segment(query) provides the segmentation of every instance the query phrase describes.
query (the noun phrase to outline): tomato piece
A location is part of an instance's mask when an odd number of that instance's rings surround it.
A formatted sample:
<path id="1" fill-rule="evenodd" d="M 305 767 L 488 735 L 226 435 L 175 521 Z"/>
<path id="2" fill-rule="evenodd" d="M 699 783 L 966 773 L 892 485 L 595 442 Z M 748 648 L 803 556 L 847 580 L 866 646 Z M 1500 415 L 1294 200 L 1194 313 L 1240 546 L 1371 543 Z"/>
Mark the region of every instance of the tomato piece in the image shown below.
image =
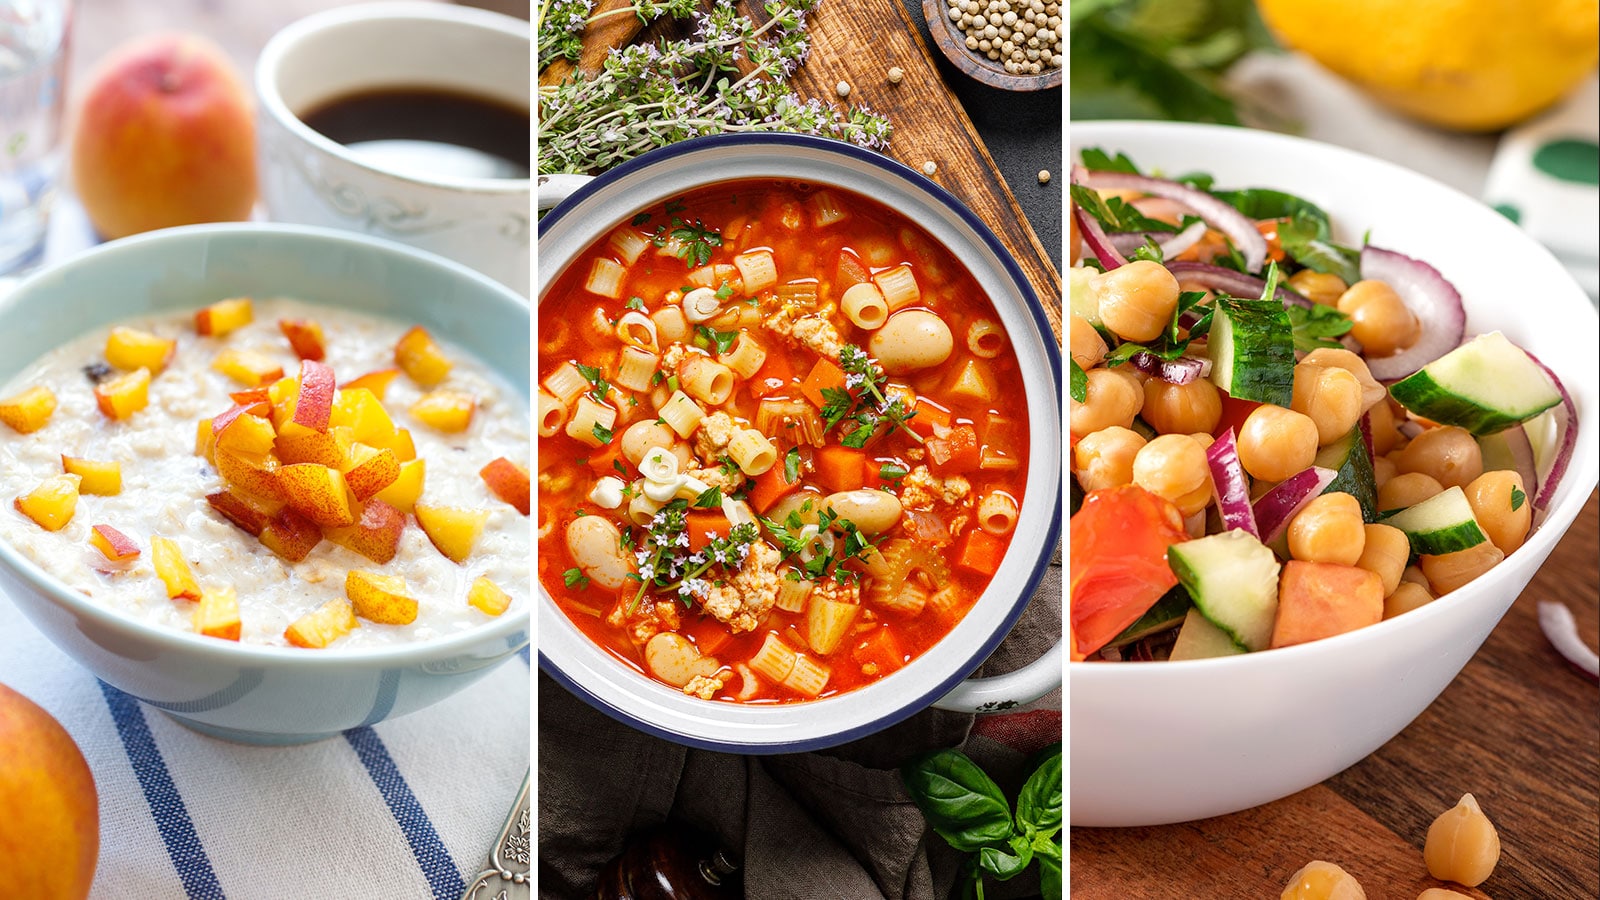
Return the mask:
<path id="1" fill-rule="evenodd" d="M 1220 437 L 1228 428 L 1232 427 L 1236 435 L 1241 433 L 1244 421 L 1255 409 L 1262 405 L 1258 402 L 1233 398 L 1225 392 L 1219 390 L 1222 406 L 1222 412 L 1218 424 L 1212 433 L 1214 437 Z"/>
<path id="2" fill-rule="evenodd" d="M 1089 492 L 1070 524 L 1070 652 L 1073 661 L 1080 661 L 1102 647 L 1143 614 L 1178 581 L 1165 560 L 1169 545 L 1187 540 L 1180 513 L 1171 502 L 1134 485 Z"/>

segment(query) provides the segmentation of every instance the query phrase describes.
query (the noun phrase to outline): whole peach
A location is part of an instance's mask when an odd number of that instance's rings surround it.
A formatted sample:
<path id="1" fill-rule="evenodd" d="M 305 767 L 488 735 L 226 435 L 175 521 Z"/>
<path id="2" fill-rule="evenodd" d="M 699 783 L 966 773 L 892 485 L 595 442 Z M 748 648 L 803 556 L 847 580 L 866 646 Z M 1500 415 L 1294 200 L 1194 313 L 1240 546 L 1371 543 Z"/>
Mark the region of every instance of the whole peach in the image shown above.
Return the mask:
<path id="1" fill-rule="evenodd" d="M 99 843 L 98 797 L 92 773 L 72 738 L 46 711 L 6 686 L 0 684 L 0 897 L 35 898 L 42 900 L 81 900 L 88 895 L 96 866 Z"/>
<path id="2" fill-rule="evenodd" d="M 96 230 L 107 239 L 176 225 L 248 219 L 257 194 L 253 108 L 247 92 L 223 51 L 197 35 L 165 34 L 129 41 L 109 54 L 90 77 L 78 113 L 72 143 L 72 182 Z"/>

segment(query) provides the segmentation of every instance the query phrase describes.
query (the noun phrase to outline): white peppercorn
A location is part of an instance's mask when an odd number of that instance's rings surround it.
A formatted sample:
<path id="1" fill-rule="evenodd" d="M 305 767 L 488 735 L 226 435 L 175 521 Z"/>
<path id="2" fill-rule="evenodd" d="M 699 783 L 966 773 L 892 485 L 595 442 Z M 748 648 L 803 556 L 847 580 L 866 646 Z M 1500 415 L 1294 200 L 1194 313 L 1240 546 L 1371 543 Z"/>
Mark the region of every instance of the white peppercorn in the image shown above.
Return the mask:
<path id="1" fill-rule="evenodd" d="M 965 47 L 1001 64 L 1006 71 L 1015 74 L 1037 74 L 1048 68 L 1060 68 L 1064 61 L 1061 52 L 1064 41 L 1060 3 L 1041 0 L 946 0 L 947 12 L 952 25 L 962 32 Z"/>

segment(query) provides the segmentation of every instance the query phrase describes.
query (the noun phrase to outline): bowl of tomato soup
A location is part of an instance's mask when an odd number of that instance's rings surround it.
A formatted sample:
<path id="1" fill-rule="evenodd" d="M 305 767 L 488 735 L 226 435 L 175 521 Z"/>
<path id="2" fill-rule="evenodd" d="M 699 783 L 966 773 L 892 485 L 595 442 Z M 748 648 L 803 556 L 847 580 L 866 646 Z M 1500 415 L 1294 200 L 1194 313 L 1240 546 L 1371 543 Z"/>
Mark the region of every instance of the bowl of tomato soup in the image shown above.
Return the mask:
<path id="1" fill-rule="evenodd" d="M 1033 291 L 991 230 L 940 187 L 892 160 L 836 141 L 764 133 L 699 139 L 662 149 L 583 183 L 541 220 L 537 380 L 540 667 L 592 705 L 630 725 L 680 743 L 735 752 L 788 752 L 837 744 L 881 729 L 931 704 L 966 710 L 1001 708 L 1040 697 L 1061 683 L 1055 653 L 1004 677 L 964 681 L 1004 638 L 1028 601 L 1058 540 L 1060 495 L 1060 353 Z"/>

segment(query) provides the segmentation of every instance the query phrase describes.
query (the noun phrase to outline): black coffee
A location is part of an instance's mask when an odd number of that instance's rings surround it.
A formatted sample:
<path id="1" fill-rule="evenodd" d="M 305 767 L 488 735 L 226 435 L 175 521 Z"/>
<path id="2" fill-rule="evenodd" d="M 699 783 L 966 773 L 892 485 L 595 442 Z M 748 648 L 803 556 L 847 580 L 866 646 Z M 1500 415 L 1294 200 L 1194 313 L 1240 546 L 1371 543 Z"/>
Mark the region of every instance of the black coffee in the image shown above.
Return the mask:
<path id="1" fill-rule="evenodd" d="M 307 125 L 376 165 L 423 176 L 477 178 L 529 178 L 531 137 L 529 110 L 478 95 L 430 88 L 386 88 L 344 95 L 321 104 L 300 117 Z"/>

